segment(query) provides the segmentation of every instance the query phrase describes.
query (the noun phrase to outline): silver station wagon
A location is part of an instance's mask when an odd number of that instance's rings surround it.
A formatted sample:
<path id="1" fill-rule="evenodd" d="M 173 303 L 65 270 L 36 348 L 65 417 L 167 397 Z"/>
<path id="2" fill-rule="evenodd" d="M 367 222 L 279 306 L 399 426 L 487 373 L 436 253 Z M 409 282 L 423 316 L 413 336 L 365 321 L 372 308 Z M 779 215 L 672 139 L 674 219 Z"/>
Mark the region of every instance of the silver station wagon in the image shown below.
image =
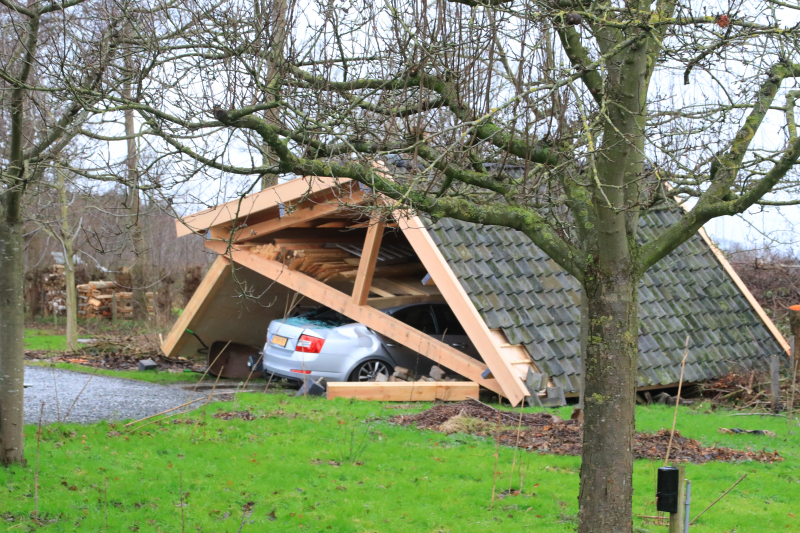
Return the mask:
<path id="1" fill-rule="evenodd" d="M 391 375 L 396 366 L 406 367 L 416 376 L 427 374 L 435 362 L 375 332 L 363 324 L 357 323 L 341 314 L 325 307 L 319 307 L 293 317 L 272 321 L 269 326 L 263 353 L 263 368 L 266 377 L 274 376 L 295 380 L 302 380 L 307 377 L 329 381 L 374 381 L 378 374 Z M 406 324 L 432 336 L 457 349 L 477 358 L 477 352 L 450 308 L 446 303 L 419 303 L 384 309 L 384 312 Z"/>

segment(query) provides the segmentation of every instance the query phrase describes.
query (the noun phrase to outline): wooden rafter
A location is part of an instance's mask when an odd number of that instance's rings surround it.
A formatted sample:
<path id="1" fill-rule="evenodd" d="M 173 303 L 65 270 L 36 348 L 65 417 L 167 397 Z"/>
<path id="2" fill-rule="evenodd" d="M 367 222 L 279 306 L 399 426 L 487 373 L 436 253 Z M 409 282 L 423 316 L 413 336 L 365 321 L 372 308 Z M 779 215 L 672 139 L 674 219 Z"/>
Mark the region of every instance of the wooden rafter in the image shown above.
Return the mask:
<path id="1" fill-rule="evenodd" d="M 206 247 L 219 254 L 225 254 L 231 260 L 287 287 L 354 320 L 364 324 L 371 329 L 394 340 L 399 343 L 469 379 L 499 394 L 504 395 L 513 401 L 511 394 L 503 389 L 496 379 L 484 379 L 481 375 L 486 368 L 485 364 L 426 334 L 370 306 L 356 304 L 350 296 L 302 273 L 288 269 L 284 264 L 258 255 L 238 245 L 233 245 L 228 249 L 224 243 L 217 241 L 206 241 Z M 517 394 L 517 402 L 522 398 Z"/>
<path id="2" fill-rule="evenodd" d="M 235 231 L 232 238 L 233 242 L 243 242 L 265 236 L 290 227 L 301 227 L 318 219 L 330 216 L 347 207 L 357 205 L 364 201 L 366 197 L 365 192 L 356 189 L 347 199 L 337 198 L 326 198 L 322 200 L 308 200 L 299 205 L 291 212 L 282 217 L 275 218 L 253 224 Z"/>
<path id="3" fill-rule="evenodd" d="M 168 335 L 164 340 L 161 347 L 164 354 L 169 357 L 176 356 L 187 340 L 186 329 L 193 329 L 208 307 L 223 284 L 226 275 L 230 273 L 230 263 L 224 256 L 218 256 L 213 263 Z"/>
<path id="4" fill-rule="evenodd" d="M 406 237 L 449 305 L 465 331 L 488 366 L 492 374 L 502 388 L 504 394 L 514 406 L 525 398 L 529 393 L 518 372 L 501 353 L 494 337 L 432 239 L 427 229 L 419 217 L 403 217 L 402 213 L 397 213 L 398 225 Z"/>
<path id="5" fill-rule="evenodd" d="M 210 227 L 217 226 L 231 225 L 235 221 L 244 219 L 249 215 L 269 209 L 285 203 L 290 203 L 302 198 L 333 188 L 346 185 L 352 186 L 351 180 L 345 179 L 318 177 L 305 177 L 292 180 L 258 192 L 185 217 L 181 220 L 176 220 L 177 235 L 181 236 L 204 231 Z"/>
<path id="6" fill-rule="evenodd" d="M 360 306 L 366 303 L 373 277 L 378 254 L 384 231 L 384 225 L 382 221 L 375 221 L 368 229 L 363 248 L 354 285 L 354 289 L 352 295 L 353 302 Z"/>

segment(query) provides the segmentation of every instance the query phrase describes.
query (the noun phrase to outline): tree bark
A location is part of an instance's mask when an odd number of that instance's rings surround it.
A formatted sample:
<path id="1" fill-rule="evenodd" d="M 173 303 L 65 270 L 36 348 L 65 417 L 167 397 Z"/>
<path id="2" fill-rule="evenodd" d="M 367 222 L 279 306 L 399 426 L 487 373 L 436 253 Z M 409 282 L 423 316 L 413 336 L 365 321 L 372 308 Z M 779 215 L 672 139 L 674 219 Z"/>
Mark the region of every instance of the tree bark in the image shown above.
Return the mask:
<path id="1" fill-rule="evenodd" d="M 60 231 L 62 244 L 64 249 L 64 262 L 66 302 L 66 349 L 72 353 L 78 350 L 77 333 L 77 293 L 75 279 L 74 250 L 73 244 L 74 238 L 70 227 L 66 185 L 63 170 L 56 167 L 59 198 L 61 211 Z"/>
<path id="2" fill-rule="evenodd" d="M 584 401 L 585 406 L 579 504 L 579 533 L 632 532 L 632 479 L 635 395 L 638 353 L 637 281 L 629 269 L 619 271 L 610 276 L 598 275 L 583 284 L 587 299 L 589 319 L 589 332 L 585 365 L 586 369 Z"/>
<path id="3" fill-rule="evenodd" d="M 267 64 L 266 83 L 277 93 L 281 85 L 278 80 L 280 63 L 282 61 L 287 29 L 288 0 L 275 0 L 267 7 L 262 5 L 262 0 L 255 0 L 256 19 L 260 25 L 259 34 L 265 33 L 270 36 L 264 44 L 265 59 Z M 267 143 L 263 142 L 261 147 L 262 155 L 262 165 L 277 164 L 279 159 Z M 275 108 L 266 111 L 264 117 L 270 124 L 280 126 L 280 109 Z M 262 174 L 261 179 L 261 186 L 262 190 L 277 184 L 278 174 Z M 264 100 L 268 101 L 276 99 L 276 94 L 264 94 Z"/>
<path id="4" fill-rule="evenodd" d="M 135 136 L 135 128 L 133 110 L 125 110 L 124 114 L 125 122 L 125 134 L 127 138 L 127 154 L 126 163 L 130 197 L 129 214 L 129 232 L 132 243 L 134 255 L 134 263 L 130 270 L 131 275 L 133 314 L 134 320 L 143 320 L 149 318 L 147 292 L 148 281 L 147 268 L 149 261 L 148 248 L 143 236 L 141 220 L 141 203 L 139 187 L 138 158 L 138 149 Z M 131 84 L 127 83 L 122 87 L 123 98 L 130 99 L 132 94 Z M 125 63 L 130 63 L 129 58 Z"/>
<path id="5" fill-rule="evenodd" d="M 23 225 L 19 215 L 19 206 L 22 195 L 17 191 L 6 191 L 3 196 L 3 216 L 0 224 L 0 464 L 24 463 L 23 406 L 24 362 L 24 296 Z"/>

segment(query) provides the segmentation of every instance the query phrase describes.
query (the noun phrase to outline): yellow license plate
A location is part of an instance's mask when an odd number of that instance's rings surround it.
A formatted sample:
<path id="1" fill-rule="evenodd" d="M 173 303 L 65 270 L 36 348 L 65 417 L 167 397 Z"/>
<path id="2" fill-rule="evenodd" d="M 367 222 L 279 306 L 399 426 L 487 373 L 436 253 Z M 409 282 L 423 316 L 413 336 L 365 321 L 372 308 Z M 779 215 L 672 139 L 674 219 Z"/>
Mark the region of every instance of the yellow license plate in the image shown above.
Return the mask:
<path id="1" fill-rule="evenodd" d="M 284 337 L 273 335 L 271 342 L 272 343 L 278 345 L 282 347 L 285 347 L 288 339 Z"/>

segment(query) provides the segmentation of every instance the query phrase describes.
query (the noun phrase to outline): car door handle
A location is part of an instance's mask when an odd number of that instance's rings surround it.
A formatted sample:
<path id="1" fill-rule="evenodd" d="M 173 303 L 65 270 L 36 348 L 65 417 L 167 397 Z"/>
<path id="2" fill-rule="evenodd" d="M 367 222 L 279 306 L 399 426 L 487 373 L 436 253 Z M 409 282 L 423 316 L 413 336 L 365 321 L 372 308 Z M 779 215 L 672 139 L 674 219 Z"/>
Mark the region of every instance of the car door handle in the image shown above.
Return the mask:
<path id="1" fill-rule="evenodd" d="M 452 347 L 461 348 L 467 347 L 466 346 L 466 344 L 462 343 L 455 343 L 451 344 Z"/>

